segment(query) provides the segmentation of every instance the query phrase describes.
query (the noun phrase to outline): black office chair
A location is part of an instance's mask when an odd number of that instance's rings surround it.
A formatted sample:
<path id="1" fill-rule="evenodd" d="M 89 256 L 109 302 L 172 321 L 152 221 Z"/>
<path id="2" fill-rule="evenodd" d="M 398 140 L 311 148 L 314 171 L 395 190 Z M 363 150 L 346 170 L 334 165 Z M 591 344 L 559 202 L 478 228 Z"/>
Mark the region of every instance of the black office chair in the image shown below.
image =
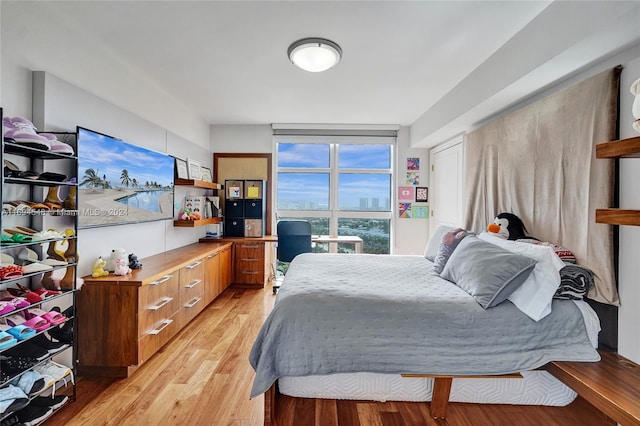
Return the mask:
<path id="1" fill-rule="evenodd" d="M 276 269 L 276 274 L 279 269 L 285 275 L 289 263 L 298 255 L 304 253 L 308 253 L 312 251 L 311 236 L 311 226 L 309 222 L 300 220 L 282 220 L 277 223 L 277 234 L 278 238 L 277 249 L 277 258 L 278 266 Z M 277 277 L 272 289 L 276 294 L 280 286 L 280 282 Z"/>

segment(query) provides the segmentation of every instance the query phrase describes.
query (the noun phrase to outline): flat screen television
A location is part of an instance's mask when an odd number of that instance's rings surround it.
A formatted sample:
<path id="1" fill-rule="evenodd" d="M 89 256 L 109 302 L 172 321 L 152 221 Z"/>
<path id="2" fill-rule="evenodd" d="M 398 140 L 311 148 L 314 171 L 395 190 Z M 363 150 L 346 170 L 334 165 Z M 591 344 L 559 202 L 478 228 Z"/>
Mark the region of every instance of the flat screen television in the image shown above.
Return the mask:
<path id="1" fill-rule="evenodd" d="M 170 155 L 138 146 L 110 136 L 77 126 L 78 148 L 78 228 L 87 228 L 173 219 L 174 187 L 174 175 L 175 159 Z"/>

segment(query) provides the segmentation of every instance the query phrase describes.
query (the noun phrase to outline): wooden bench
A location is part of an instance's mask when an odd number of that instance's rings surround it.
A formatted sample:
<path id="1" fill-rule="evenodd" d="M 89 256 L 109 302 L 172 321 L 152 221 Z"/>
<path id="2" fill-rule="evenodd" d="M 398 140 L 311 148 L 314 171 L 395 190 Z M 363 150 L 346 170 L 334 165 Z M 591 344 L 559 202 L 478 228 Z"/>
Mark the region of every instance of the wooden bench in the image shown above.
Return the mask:
<path id="1" fill-rule="evenodd" d="M 602 360 L 598 362 L 551 362 L 544 368 L 576 392 L 582 397 L 612 419 L 622 425 L 640 425 L 640 366 L 614 352 L 599 350 Z"/>

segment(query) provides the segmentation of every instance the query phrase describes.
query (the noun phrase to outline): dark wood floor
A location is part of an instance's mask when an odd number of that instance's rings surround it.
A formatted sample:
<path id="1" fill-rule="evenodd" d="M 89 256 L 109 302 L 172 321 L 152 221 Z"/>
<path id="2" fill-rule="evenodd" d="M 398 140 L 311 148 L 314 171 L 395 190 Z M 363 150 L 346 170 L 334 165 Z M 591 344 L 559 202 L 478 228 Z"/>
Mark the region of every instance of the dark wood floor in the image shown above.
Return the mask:
<path id="1" fill-rule="evenodd" d="M 248 353 L 261 324 L 273 305 L 274 296 L 269 288 L 264 290 L 229 289 L 224 293 L 129 379 L 116 380 L 93 378 L 79 378 L 77 385 L 77 399 L 47 420 L 46 425 L 211 425 L 255 426 L 263 424 L 263 398 L 248 399 L 254 373 L 248 362 Z M 278 426 L 367 426 L 458 425 L 579 426 L 616 425 L 580 397 L 567 407 L 549 407 L 450 403 L 447 420 L 436 421 L 430 418 L 428 403 L 374 402 L 298 399 L 282 396 L 277 407 Z"/>

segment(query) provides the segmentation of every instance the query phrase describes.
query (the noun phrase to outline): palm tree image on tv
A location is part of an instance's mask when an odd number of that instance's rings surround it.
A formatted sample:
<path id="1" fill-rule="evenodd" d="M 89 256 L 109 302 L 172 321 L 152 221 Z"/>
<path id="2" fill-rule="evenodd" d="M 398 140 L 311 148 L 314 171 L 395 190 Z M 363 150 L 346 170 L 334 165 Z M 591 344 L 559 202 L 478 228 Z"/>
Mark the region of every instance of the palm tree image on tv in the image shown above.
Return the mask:
<path id="1" fill-rule="evenodd" d="M 111 225 L 169 219 L 173 218 L 173 192 L 174 160 L 171 156 L 144 148 L 85 129 L 79 128 L 78 137 L 78 145 L 79 183 L 78 200 L 79 227 L 107 226 Z"/>

